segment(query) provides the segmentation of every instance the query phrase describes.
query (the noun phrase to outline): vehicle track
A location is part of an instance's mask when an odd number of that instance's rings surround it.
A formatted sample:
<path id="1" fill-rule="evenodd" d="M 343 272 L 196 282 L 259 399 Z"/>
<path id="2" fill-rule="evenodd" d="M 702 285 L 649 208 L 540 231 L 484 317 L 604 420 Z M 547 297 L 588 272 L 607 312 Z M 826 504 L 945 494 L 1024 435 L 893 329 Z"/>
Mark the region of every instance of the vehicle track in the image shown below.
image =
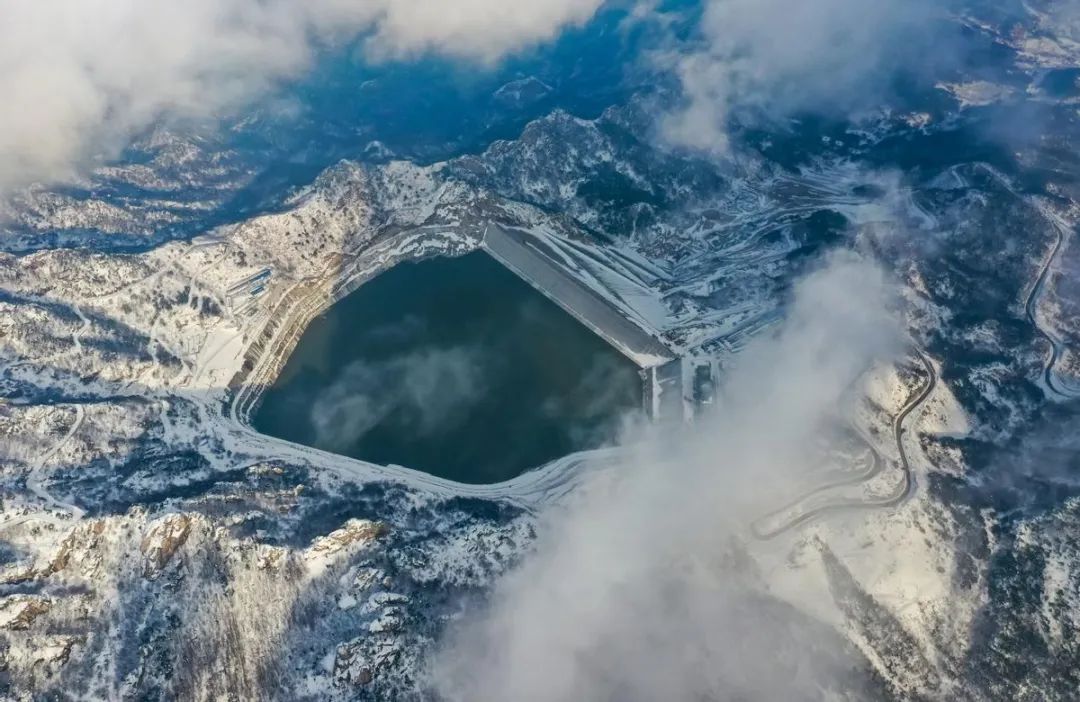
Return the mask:
<path id="1" fill-rule="evenodd" d="M 43 474 L 47 463 L 78 431 L 81 427 L 85 418 L 85 408 L 80 404 L 75 405 L 76 416 L 68 430 L 53 446 L 38 459 L 32 467 L 26 479 L 26 486 L 28 490 L 48 505 L 60 510 L 70 512 L 74 520 L 80 520 L 85 511 L 74 504 L 64 502 L 53 496 L 44 486 L 45 478 Z"/>

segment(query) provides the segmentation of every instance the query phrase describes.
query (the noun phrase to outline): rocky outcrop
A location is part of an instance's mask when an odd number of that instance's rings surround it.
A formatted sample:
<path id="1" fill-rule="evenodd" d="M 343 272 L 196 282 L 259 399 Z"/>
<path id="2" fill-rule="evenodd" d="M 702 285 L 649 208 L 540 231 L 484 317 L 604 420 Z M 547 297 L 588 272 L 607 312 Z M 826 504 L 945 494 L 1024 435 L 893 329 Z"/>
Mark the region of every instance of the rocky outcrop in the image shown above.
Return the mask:
<path id="1" fill-rule="evenodd" d="M 148 577 L 154 577 L 166 567 L 178 549 L 182 547 L 188 538 L 192 527 L 192 519 L 189 515 L 181 514 L 171 514 L 152 523 L 141 543 L 141 550 L 146 559 L 144 574 Z"/>
<path id="2" fill-rule="evenodd" d="M 36 619 L 49 611 L 52 603 L 48 598 L 35 595 L 16 594 L 0 599 L 0 629 L 11 630 L 27 630 Z"/>
<path id="3" fill-rule="evenodd" d="M 38 574 L 46 577 L 71 567 L 77 565 L 85 576 L 92 577 L 100 565 L 101 557 L 97 550 L 102 536 L 107 527 L 105 519 L 97 519 L 75 526 L 62 541 L 58 549 L 45 567 Z"/>
<path id="4" fill-rule="evenodd" d="M 324 536 L 317 537 L 304 553 L 304 559 L 313 575 L 316 574 L 331 562 L 348 553 L 371 544 L 388 531 L 386 524 L 360 519 L 351 519 L 341 527 Z"/>

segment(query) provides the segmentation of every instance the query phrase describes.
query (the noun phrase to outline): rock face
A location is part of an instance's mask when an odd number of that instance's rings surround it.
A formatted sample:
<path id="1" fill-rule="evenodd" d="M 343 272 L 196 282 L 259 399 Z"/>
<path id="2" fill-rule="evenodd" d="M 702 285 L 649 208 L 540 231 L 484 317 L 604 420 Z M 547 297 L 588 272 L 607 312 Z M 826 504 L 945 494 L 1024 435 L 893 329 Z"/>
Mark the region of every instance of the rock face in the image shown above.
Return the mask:
<path id="1" fill-rule="evenodd" d="M 340 528 L 335 530 L 324 536 L 318 536 L 307 550 L 306 554 L 307 560 L 314 561 L 332 558 L 344 550 L 366 546 L 385 534 L 387 529 L 385 524 L 358 519 L 351 519 Z"/>
<path id="2" fill-rule="evenodd" d="M 146 558 L 146 576 L 155 577 L 169 562 L 178 549 L 186 542 L 192 526 L 192 522 L 189 516 L 180 514 L 164 517 L 153 523 L 142 540 L 140 549 Z"/>
<path id="3" fill-rule="evenodd" d="M 29 595 L 13 595 L 0 600 L 0 629 L 25 630 L 29 628 L 35 619 L 48 612 L 51 607 L 51 601 L 44 597 Z"/>

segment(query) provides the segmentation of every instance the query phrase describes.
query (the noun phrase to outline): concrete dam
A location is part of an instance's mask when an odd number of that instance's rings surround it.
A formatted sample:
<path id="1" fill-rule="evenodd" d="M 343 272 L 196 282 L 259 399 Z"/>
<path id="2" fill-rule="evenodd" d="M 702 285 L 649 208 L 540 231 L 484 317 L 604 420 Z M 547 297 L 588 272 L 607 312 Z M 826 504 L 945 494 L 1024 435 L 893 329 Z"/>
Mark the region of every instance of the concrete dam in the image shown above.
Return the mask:
<path id="1" fill-rule="evenodd" d="M 654 336 L 632 321 L 606 299 L 568 273 L 547 248 L 543 241 L 524 232 L 492 225 L 486 231 L 483 243 L 483 249 L 505 266 L 642 368 L 658 366 L 673 360 L 675 356 L 670 349 Z"/>
<path id="2" fill-rule="evenodd" d="M 485 232 L 482 248 L 495 259 L 639 366 L 644 381 L 643 406 L 653 420 L 683 418 L 682 364 L 677 355 L 654 335 L 633 321 L 610 301 L 573 276 L 559 260 L 559 256 L 541 239 L 523 231 L 490 225 Z"/>

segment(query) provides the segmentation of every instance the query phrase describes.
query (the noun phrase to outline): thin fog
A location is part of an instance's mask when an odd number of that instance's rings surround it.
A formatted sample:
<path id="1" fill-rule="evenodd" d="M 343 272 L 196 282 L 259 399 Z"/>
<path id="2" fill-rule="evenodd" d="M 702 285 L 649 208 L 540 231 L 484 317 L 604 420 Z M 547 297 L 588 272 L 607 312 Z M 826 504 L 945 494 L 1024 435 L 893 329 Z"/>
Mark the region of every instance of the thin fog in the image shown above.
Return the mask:
<path id="1" fill-rule="evenodd" d="M 679 42 L 659 58 L 676 76 L 681 88 L 681 106 L 667 114 L 661 124 L 661 133 L 672 144 L 721 155 L 729 150 L 728 134 L 733 121 L 780 123 L 800 113 L 844 115 L 879 107 L 892 96 L 892 81 L 900 72 L 916 73 L 946 66 L 963 51 L 955 35 L 942 32 L 941 20 L 951 4 L 920 0 L 814 0 L 708 0 L 692 43 Z"/>
<path id="2" fill-rule="evenodd" d="M 310 419 L 316 434 L 316 446 L 330 450 L 346 450 L 394 413 L 402 414 L 409 423 L 409 431 L 420 438 L 443 432 L 465 417 L 470 407 L 487 393 L 484 381 L 482 352 L 475 347 L 455 347 L 446 349 L 430 348 L 392 358 L 375 361 L 356 361 L 345 367 L 337 378 L 312 404 Z"/>
<path id="3" fill-rule="evenodd" d="M 746 552 L 747 523 L 772 507 L 787 486 L 811 469 L 817 436 L 843 424 L 844 409 L 857 398 L 860 377 L 874 362 L 891 358 L 903 348 L 886 281 L 879 269 L 848 252 L 832 256 L 795 286 L 786 323 L 773 335 L 746 349 L 724 388 L 718 409 L 678 436 L 658 434 L 635 446 L 620 468 L 596 476 L 572 501 L 543 515 L 535 548 L 515 570 L 502 579 L 485 605 L 470 608 L 448 631 L 430 669 L 430 682 L 442 699 L 461 702 L 696 699 L 819 699 L 824 689 L 863 695 L 874 682 L 835 634 L 769 596 Z"/>

